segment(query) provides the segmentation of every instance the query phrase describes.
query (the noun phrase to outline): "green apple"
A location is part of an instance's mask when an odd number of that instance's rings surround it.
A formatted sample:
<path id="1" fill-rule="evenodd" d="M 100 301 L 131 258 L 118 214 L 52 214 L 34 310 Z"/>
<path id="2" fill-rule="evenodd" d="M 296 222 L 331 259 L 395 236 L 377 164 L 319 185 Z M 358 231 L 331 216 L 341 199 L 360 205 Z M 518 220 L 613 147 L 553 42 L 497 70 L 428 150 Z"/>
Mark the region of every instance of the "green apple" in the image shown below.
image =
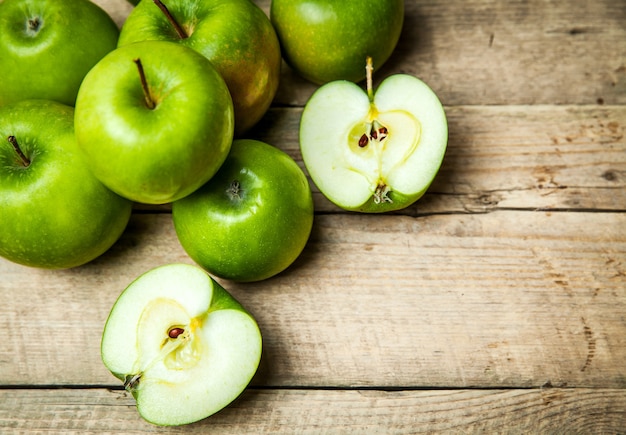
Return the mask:
<path id="1" fill-rule="evenodd" d="M 176 0 L 150 1 L 146 0 L 139 3 L 123 24 L 119 40 L 119 46 L 145 40 L 165 40 L 178 42 L 201 53 L 210 60 L 223 77 L 232 95 L 235 115 L 235 133 L 239 136 L 260 120 L 270 106 L 278 87 L 281 62 L 280 46 L 274 29 L 266 14 L 250 0 Z"/>
<path id="2" fill-rule="evenodd" d="M 0 89 L 0 105 L 25 99 L 48 99 L 58 101 L 68 105 L 74 105 L 79 86 L 85 75 L 102 57 L 116 47 L 119 34 L 119 29 L 109 15 L 95 4 L 87 0 L 5 0 L 0 2 L 0 70 L 2 74 Z"/>
<path id="3" fill-rule="evenodd" d="M 199 190 L 172 205 L 172 214 L 176 232 L 182 246 L 193 260 L 214 275 L 236 281 L 259 281 L 278 274 L 292 264 L 304 248 L 310 235 L 313 221 L 313 204 L 311 192 L 306 176 L 294 160 L 284 152 L 259 140 L 234 140 L 230 154 L 216 175 Z"/>
<path id="4" fill-rule="evenodd" d="M 301 118 L 299 135 L 301 152 L 306 169 L 319 190 L 331 201 L 344 209 L 365 212 L 384 212 L 405 208 L 423 195 L 439 170 L 446 150 L 448 135 L 446 115 L 438 97 L 423 81 L 410 75 L 398 74 L 386 78 L 374 93 L 371 78 L 372 65 L 368 62 L 367 92 L 353 82 L 336 81 L 323 85 L 314 93 L 306 104 Z"/>
<path id="5" fill-rule="evenodd" d="M 139 414 L 149 422 L 159 425 L 183 425 L 203 419 L 222 409 L 238 397 L 249 384 L 259 365 L 262 347 L 262 337 L 255 319 L 221 286 L 199 267 L 185 264 L 169 264 L 152 269 L 139 277 L 124 290 L 113 306 L 104 328 L 101 345 L 101 356 L 106 367 L 123 382 L 125 387 L 135 398 Z"/>
<path id="6" fill-rule="evenodd" d="M 73 122 L 74 108 L 57 102 L 42 100 L 24 100 L 0 107 L 0 223 L 0 256 L 17 263 L 33 267 L 48 268 L 70 268 L 89 262 L 108 250 L 122 234 L 128 222 L 131 212 L 132 203 L 111 192 L 92 175 L 85 164 L 75 139 Z"/>
<path id="7" fill-rule="evenodd" d="M 363 60 L 368 56 L 373 57 L 375 69 L 381 67 L 388 59 L 395 48 L 400 37 L 404 19 L 404 0 L 273 0 L 271 4 L 270 17 L 279 38 L 283 56 L 288 64 L 303 77 L 317 84 L 321 84 L 337 80 L 346 80 L 358 82 L 364 79 Z"/>
<path id="8" fill-rule="evenodd" d="M 78 142 L 93 173 L 108 187 L 120 195 L 137 202 L 155 204 L 172 202 L 191 193 L 213 176 L 226 157 L 232 142 L 234 123 L 232 101 L 226 84 L 208 59 L 191 49 L 179 44 L 163 41 L 145 41 L 115 49 L 101 60 L 86 76 L 80 88 L 76 103 L 75 123 Z"/>

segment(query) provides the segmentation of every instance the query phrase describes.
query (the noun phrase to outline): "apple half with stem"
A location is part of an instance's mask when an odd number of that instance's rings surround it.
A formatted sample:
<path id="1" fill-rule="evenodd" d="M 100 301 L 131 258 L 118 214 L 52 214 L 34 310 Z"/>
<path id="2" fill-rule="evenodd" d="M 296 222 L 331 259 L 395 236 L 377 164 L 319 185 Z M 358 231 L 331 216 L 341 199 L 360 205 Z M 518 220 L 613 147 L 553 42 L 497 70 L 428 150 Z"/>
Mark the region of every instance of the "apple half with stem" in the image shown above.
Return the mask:
<path id="1" fill-rule="evenodd" d="M 448 133 L 446 116 L 439 98 L 424 82 L 411 75 L 397 74 L 384 79 L 375 92 L 372 86 L 372 69 L 371 58 L 367 58 L 367 92 L 351 81 L 334 81 L 322 86 L 313 94 L 305 106 L 301 119 L 299 135 L 301 152 L 306 169 L 317 187 L 331 202 L 346 210 L 365 212 L 387 212 L 405 208 L 420 198 L 431 184 L 441 165 L 447 146 Z"/>
<path id="2" fill-rule="evenodd" d="M 168 264 L 150 270 L 139 277 L 124 290 L 113 306 L 104 329 L 101 346 L 101 356 L 106 367 L 123 382 L 126 389 L 135 397 L 139 414 L 146 420 L 157 425 L 184 425 L 203 419 L 219 411 L 238 397 L 248 385 L 259 365 L 262 347 L 262 337 L 255 319 L 221 286 L 199 267 L 187 264 Z"/>

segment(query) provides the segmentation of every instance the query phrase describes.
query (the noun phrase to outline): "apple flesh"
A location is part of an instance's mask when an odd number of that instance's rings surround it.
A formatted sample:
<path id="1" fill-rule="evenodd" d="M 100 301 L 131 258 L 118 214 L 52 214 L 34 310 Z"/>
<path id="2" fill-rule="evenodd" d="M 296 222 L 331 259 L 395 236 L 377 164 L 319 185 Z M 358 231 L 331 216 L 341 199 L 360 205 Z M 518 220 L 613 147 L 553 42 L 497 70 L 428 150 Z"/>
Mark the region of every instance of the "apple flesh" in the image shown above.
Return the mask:
<path id="1" fill-rule="evenodd" d="M 86 0 L 28 0 L 6 0 L 0 2 L 0 70 L 2 74 L 0 89 L 0 105 L 26 99 L 49 99 L 73 106 L 81 82 L 88 71 L 106 54 L 116 48 L 119 32 L 118 27 L 107 13 L 93 2 Z"/>
<path id="2" fill-rule="evenodd" d="M 261 356 L 262 338 L 256 321 L 228 292 L 199 267 L 186 264 L 170 264 L 155 268 L 143 274 L 124 290 L 112 308 L 104 329 L 101 346 L 101 356 L 106 367 L 118 378 L 124 382 L 125 387 L 135 397 L 138 411 L 145 420 L 158 425 L 183 425 L 203 419 L 222 409 L 236 399 L 247 386 L 258 368 Z"/>
<path id="3" fill-rule="evenodd" d="M 368 92 L 350 81 L 334 81 L 319 88 L 308 101 L 302 114 L 300 128 L 300 147 L 307 171 L 318 188 L 331 202 L 347 210 L 366 212 L 385 212 L 405 208 L 424 194 L 438 172 L 446 150 L 448 134 L 446 115 L 438 97 L 424 82 L 413 76 L 402 74 L 392 75 L 383 81 L 375 92 L 371 88 L 371 64 L 368 64 Z"/>

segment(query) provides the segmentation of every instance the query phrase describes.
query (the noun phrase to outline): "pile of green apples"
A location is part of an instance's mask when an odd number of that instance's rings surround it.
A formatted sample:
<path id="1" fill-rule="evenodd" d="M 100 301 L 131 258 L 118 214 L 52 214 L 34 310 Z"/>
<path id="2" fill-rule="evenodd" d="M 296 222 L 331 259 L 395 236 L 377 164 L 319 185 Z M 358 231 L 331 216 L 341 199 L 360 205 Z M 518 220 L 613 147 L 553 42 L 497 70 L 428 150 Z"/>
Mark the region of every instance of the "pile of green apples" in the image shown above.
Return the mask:
<path id="1" fill-rule="evenodd" d="M 376 213 L 402 209 L 422 197 L 440 167 L 447 145 L 447 123 L 442 105 L 431 89 L 418 78 L 399 73 L 386 78 L 374 92 L 371 72 L 385 63 L 396 47 L 404 20 L 404 0 L 272 0 L 269 17 L 251 0 L 131 0 L 136 5 L 119 29 L 106 12 L 88 0 L 0 0 L 0 257 L 31 267 L 58 269 L 82 266 L 103 254 L 123 235 L 135 204 L 171 204 L 173 224 L 182 247 L 197 265 L 167 264 L 143 273 L 120 294 L 104 327 L 101 348 L 103 363 L 135 397 L 140 416 L 157 425 L 183 425 L 206 418 L 230 404 L 246 388 L 260 365 L 262 334 L 253 316 L 211 276 L 244 283 L 268 279 L 287 269 L 303 251 L 313 228 L 314 209 L 309 180 L 292 157 L 269 144 L 245 136 L 264 117 L 277 92 L 283 59 L 296 73 L 320 86 L 305 105 L 300 124 L 300 148 L 307 173 L 323 195 L 345 210 Z"/>

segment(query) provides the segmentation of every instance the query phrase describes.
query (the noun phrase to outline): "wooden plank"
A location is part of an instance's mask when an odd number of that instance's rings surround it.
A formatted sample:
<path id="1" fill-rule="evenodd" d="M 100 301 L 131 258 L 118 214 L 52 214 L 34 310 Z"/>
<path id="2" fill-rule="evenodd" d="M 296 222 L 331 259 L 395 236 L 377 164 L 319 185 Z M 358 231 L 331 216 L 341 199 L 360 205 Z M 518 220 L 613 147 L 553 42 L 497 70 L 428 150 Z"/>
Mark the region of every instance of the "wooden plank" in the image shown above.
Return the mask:
<path id="1" fill-rule="evenodd" d="M 483 212 L 497 209 L 626 210 L 626 106 L 599 107 L 589 106 L 462 106 L 446 108 L 449 125 L 449 146 L 442 167 L 428 193 L 418 203 L 401 212 L 413 215 L 458 212 Z M 268 113 L 260 126 L 251 132 L 250 136 L 266 141 L 286 151 L 305 169 L 299 149 L 298 133 L 301 109 L 275 109 Z M 312 182 L 316 210 L 320 212 L 335 212 L 340 210 L 323 197 Z"/>
<path id="2" fill-rule="evenodd" d="M 149 433 L 186 434 L 206 433 L 217 434 L 294 434 L 345 433 L 390 434 L 444 433 L 451 434 L 484 433 L 552 433 L 619 434 L 626 426 L 626 390 L 620 389 L 549 389 L 511 390 L 363 391 L 303 390 L 248 390 L 229 407 L 205 420 L 187 426 L 166 428 L 152 426 L 138 417 L 132 397 L 124 392 L 99 389 L 83 390 L 0 390 L 0 400 L 7 405 L 0 408 L 0 430 L 4 433 L 43 432 L 92 434 L 103 433 L 145 434 Z"/>
<path id="3" fill-rule="evenodd" d="M 389 75 L 400 72 L 415 75 L 429 84 L 446 105 L 486 104 L 490 105 L 551 104 L 624 104 L 626 99 L 626 8 L 624 1 L 602 0 L 590 2 L 561 1 L 547 3 L 539 0 L 503 2 L 491 0 L 463 0 L 439 1 L 418 0 L 405 2 L 406 12 L 405 25 L 398 45 L 390 60 L 375 75 L 376 84 Z M 276 104 L 301 107 L 316 88 L 285 66 Z"/>
<path id="4" fill-rule="evenodd" d="M 626 271 L 626 213 L 555 213 L 500 211 L 485 214 L 428 216 L 418 219 L 400 216 L 317 215 L 312 237 L 303 255 L 284 275 L 256 284 L 223 283 L 257 318 L 264 336 L 264 357 L 254 385 L 281 386 L 357 387 L 540 386 L 548 382 L 556 386 L 626 388 Z M 67 271 L 39 271 L 0 261 L 1 330 L 11 332 L 11 339 L 0 342 L 0 385 L 119 385 L 100 363 L 99 344 L 104 321 L 119 292 L 139 274 L 160 264 L 190 261 L 178 243 L 168 214 L 135 215 L 127 232 L 109 253 L 87 266 Z"/>
<path id="5" fill-rule="evenodd" d="M 405 2 L 406 15 L 404 28 L 397 48 L 389 62 L 376 74 L 376 84 L 388 75 L 400 72 L 415 75 L 426 81 L 447 105 L 485 104 L 506 105 L 535 104 L 625 104 L 626 98 L 626 7 L 623 1 L 601 0 L 590 2 L 567 1 L 546 3 L 538 0 L 501 3 L 495 0 L 454 0 L 442 2 L 418 0 Z M 280 87 L 275 101 L 276 105 L 303 106 L 317 86 L 300 78 L 284 64 Z M 131 9 L 125 0 L 93 0 L 108 10 L 120 27 Z M 269 14 L 270 0 L 256 0 L 259 6 Z"/>
<path id="6" fill-rule="evenodd" d="M 442 167 L 426 195 L 415 204 L 397 213 L 417 216 L 441 213 L 462 213 L 485 212 L 501 209 L 581 211 L 591 210 L 614 211 L 626 211 L 626 106 L 456 106 L 446 108 L 449 125 L 449 145 Z M 265 141 L 285 151 L 306 171 L 299 148 L 298 131 L 302 110 L 298 108 L 272 108 L 258 126 L 249 133 L 248 137 Z M 316 212 L 334 213 L 342 211 L 325 198 L 311 180 Z M 171 210 L 169 205 L 159 207 L 138 205 L 139 210 Z"/>

